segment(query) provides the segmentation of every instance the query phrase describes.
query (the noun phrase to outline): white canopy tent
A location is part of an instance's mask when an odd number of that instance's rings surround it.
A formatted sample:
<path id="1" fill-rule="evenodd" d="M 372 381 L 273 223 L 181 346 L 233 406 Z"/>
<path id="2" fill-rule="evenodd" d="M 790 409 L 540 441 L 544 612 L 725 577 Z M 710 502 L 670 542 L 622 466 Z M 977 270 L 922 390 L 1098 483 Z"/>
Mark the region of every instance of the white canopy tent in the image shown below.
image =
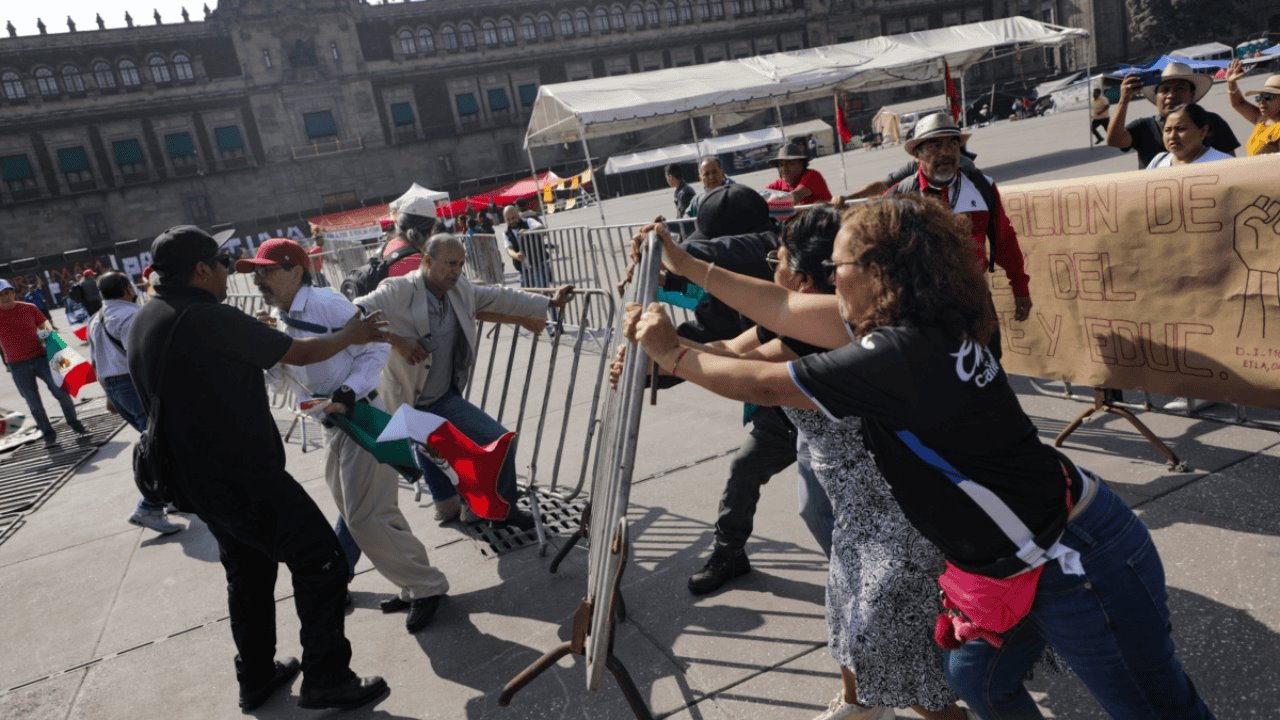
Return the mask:
<path id="1" fill-rule="evenodd" d="M 541 86 L 526 134 L 526 148 L 592 139 L 721 112 L 750 113 L 777 107 L 781 104 L 831 97 L 840 90 L 862 90 L 912 85 L 941 78 L 944 58 L 957 73 L 984 59 L 988 52 L 1002 46 L 1054 46 L 1088 35 L 1084 30 L 1047 24 L 1019 16 L 941 29 L 887 36 L 829 46 L 714 63 Z"/>
<path id="2" fill-rule="evenodd" d="M 663 147 L 625 155 L 611 156 L 605 166 L 605 172 L 611 174 L 651 168 L 672 163 L 691 162 L 704 157 L 727 154 L 766 146 L 783 144 L 787 138 L 814 135 L 818 136 L 820 141 L 829 140 L 832 129 L 829 124 L 821 120 L 814 120 L 787 126 L 783 129 L 771 127 L 753 131 L 705 138 L 696 143 L 688 143 Z"/>

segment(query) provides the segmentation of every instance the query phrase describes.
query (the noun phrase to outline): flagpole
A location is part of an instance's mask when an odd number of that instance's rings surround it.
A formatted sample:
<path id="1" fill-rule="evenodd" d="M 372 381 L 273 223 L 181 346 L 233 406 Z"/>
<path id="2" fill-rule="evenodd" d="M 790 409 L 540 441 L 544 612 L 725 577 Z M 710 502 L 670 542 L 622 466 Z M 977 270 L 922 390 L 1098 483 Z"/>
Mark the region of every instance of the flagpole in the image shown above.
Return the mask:
<path id="1" fill-rule="evenodd" d="M 785 147 L 787 143 L 787 136 L 779 104 L 775 102 L 774 107 L 778 125 L 782 138 L 782 143 Z"/>
<path id="2" fill-rule="evenodd" d="M 839 147 L 842 183 L 844 192 L 850 191 L 848 187 L 844 151 L 845 152 L 843 137 L 840 128 L 840 118 L 844 112 L 841 106 L 839 89 L 834 92 L 834 99 L 836 110 L 836 123 L 835 134 Z"/>
<path id="3" fill-rule="evenodd" d="M 966 98 L 965 75 L 967 68 L 962 68 L 960 75 L 960 89 L 961 111 L 960 126 L 963 128 L 967 127 L 967 109 Z"/>
<path id="4" fill-rule="evenodd" d="M 527 156 L 535 184 L 537 201 L 541 212 L 542 224 L 549 229 L 549 217 L 543 199 L 543 189 L 541 180 L 538 175 L 534 161 L 531 146 L 526 145 Z"/>

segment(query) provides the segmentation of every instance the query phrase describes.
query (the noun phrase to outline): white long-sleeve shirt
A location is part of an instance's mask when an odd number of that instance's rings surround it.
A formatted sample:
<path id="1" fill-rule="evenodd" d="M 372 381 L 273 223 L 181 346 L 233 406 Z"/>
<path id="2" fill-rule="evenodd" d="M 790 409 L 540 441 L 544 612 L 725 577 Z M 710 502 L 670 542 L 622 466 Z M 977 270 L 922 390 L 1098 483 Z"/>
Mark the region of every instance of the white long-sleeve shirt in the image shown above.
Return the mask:
<path id="1" fill-rule="evenodd" d="M 350 387 L 358 398 L 363 398 L 378 387 L 381 372 L 387 361 L 391 347 L 386 342 L 349 346 L 328 360 L 304 366 L 287 366 L 287 376 L 304 387 L 298 389 L 305 395 L 330 396 L 343 385 Z M 323 333 L 288 325 L 277 308 L 272 310 L 278 329 L 292 337 L 302 338 L 319 336 L 340 330 L 358 310 L 350 301 L 332 289 L 303 285 L 295 296 L 286 316 L 326 329 Z M 273 378 L 280 379 L 286 376 L 279 364 L 269 372 Z"/>

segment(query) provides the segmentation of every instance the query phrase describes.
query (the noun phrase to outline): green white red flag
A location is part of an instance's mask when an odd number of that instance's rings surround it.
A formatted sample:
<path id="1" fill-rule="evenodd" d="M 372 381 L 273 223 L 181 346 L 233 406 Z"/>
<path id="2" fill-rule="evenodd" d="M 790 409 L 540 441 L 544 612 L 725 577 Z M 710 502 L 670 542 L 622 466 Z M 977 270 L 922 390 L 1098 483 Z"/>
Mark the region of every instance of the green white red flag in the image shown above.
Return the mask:
<path id="1" fill-rule="evenodd" d="M 77 396 L 81 388 L 97 380 L 91 363 L 63 341 L 57 332 L 52 332 L 44 340 L 46 354 L 53 377 L 62 389 L 73 397 Z"/>

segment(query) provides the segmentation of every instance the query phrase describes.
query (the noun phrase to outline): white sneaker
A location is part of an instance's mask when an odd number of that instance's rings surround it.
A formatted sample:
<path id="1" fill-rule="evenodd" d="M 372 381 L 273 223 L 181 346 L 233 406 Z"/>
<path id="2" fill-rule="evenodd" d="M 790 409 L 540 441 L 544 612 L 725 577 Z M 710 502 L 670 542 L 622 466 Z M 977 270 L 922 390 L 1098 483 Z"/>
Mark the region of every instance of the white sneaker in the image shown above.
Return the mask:
<path id="1" fill-rule="evenodd" d="M 881 707 L 869 707 L 845 701 L 842 693 L 832 700 L 827 710 L 813 720 L 893 720 L 895 714 L 893 708 Z"/>
<path id="2" fill-rule="evenodd" d="M 1164 404 L 1163 409 L 1168 411 L 1183 412 L 1195 412 L 1209 407 L 1215 402 L 1205 400 L 1181 397 Z"/>
<path id="3" fill-rule="evenodd" d="M 183 526 L 170 522 L 165 511 L 161 510 L 143 511 L 137 510 L 128 518 L 128 522 L 135 525 L 151 529 L 163 535 L 173 534 L 182 530 Z"/>

